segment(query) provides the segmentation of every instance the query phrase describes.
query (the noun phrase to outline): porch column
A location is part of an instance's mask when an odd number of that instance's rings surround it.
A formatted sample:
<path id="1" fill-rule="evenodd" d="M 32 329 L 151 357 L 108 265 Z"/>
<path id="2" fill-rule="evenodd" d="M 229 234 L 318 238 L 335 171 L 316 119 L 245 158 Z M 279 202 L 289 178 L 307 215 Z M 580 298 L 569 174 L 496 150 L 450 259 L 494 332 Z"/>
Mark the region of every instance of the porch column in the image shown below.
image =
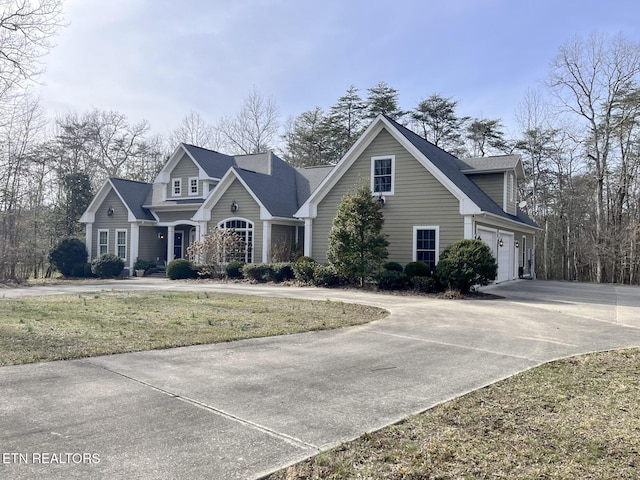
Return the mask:
<path id="1" fill-rule="evenodd" d="M 168 226 L 167 229 L 167 264 L 173 260 L 174 258 L 174 231 L 175 227 L 173 226 Z"/>
<path id="2" fill-rule="evenodd" d="M 473 216 L 471 215 L 465 215 L 464 218 L 464 239 L 472 239 L 474 238 L 473 229 Z"/>
<path id="3" fill-rule="evenodd" d="M 267 221 L 263 221 L 263 234 L 262 257 L 262 263 L 269 263 L 270 257 L 271 230 L 271 224 Z"/>
<path id="4" fill-rule="evenodd" d="M 305 221 L 304 244 L 304 255 L 311 257 L 312 249 L 312 219 L 308 217 Z"/>
<path id="5" fill-rule="evenodd" d="M 131 239 L 129 256 L 129 260 L 130 266 L 129 264 L 131 274 L 133 274 L 133 268 L 134 264 L 138 257 L 139 245 L 139 224 L 131 224 Z"/>
<path id="6" fill-rule="evenodd" d="M 92 236 L 93 228 L 93 223 L 88 223 L 85 225 L 86 237 L 86 246 L 88 253 L 87 263 L 91 263 L 92 257 L 92 252 L 93 240 Z"/>

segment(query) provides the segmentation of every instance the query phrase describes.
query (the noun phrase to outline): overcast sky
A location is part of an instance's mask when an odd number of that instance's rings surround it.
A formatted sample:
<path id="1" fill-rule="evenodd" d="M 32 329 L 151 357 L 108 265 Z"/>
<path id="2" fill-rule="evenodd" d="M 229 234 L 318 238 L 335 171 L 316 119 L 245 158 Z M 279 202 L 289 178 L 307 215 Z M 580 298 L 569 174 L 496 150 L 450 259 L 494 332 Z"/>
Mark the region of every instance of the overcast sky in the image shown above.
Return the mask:
<path id="1" fill-rule="evenodd" d="M 399 91 L 401 108 L 409 109 L 434 92 L 460 101 L 458 114 L 488 118 L 502 118 L 506 125 L 513 126 L 515 110 L 528 88 L 537 88 L 561 45 L 576 36 L 586 37 L 590 32 L 621 33 L 629 40 L 640 41 L 640 2 L 636 0 L 390 0 L 65 0 L 65 17 L 69 25 L 54 39 L 55 47 L 45 59 L 46 72 L 41 79 L 40 97 L 50 116 L 72 110 L 81 113 L 94 107 L 126 113 L 131 121 L 148 120 L 154 132 L 165 133 L 176 127 L 191 109 L 213 123 L 223 116 L 237 113 L 244 99 L 253 88 L 278 104 L 282 122 L 316 106 L 327 109 L 354 83 L 364 99 L 367 89 L 383 80 Z"/>

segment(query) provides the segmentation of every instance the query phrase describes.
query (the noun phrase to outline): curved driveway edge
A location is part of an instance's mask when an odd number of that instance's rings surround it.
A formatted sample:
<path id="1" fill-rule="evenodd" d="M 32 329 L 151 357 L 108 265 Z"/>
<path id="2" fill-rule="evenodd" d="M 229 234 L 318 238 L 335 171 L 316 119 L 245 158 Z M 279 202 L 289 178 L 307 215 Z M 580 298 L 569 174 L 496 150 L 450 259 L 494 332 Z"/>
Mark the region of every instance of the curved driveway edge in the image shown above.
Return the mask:
<path id="1" fill-rule="evenodd" d="M 347 301 L 380 306 L 392 312 L 388 318 L 357 327 L 226 343 L 0 368 L 0 476 L 8 478 L 226 478 L 255 478 L 470 391 L 548 361 L 580 353 L 640 346 L 640 288 L 533 281 L 521 281 L 485 288 L 504 299 L 454 301 L 343 290 L 168 281 L 163 279 L 135 279 L 101 284 L 1 289 L 0 297 L 86 292 L 106 289 L 203 290 L 297 298 Z"/>

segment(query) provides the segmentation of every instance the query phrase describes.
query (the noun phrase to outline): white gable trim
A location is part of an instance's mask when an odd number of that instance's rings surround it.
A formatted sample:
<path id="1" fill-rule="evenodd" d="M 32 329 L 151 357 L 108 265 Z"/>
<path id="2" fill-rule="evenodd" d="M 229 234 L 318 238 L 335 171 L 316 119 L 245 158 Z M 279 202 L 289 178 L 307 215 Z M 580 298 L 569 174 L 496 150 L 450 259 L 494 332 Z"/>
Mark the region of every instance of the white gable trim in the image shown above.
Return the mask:
<path id="1" fill-rule="evenodd" d="M 95 222 L 95 213 L 102 204 L 111 190 L 114 191 L 126 209 L 127 209 L 129 222 L 136 222 L 138 220 L 128 206 L 118 191 L 114 186 L 110 179 L 107 179 L 93 199 L 79 220 L 80 223 L 91 223 Z"/>
<path id="2" fill-rule="evenodd" d="M 179 161 L 183 158 L 183 154 L 186 154 L 198 169 L 199 173 L 198 176 L 199 180 L 204 180 L 211 179 L 202 167 L 185 147 L 181 142 L 174 152 L 158 174 L 154 183 L 160 183 L 169 184 L 171 181 L 171 173 Z"/>
<path id="3" fill-rule="evenodd" d="M 251 189 L 236 171 L 235 167 L 231 167 L 198 210 L 197 210 L 192 219 L 196 221 L 211 221 L 211 210 L 217 203 L 232 184 L 234 180 L 238 180 L 253 199 L 260 206 L 260 220 L 271 220 L 274 218 L 271 214 Z"/>
<path id="4" fill-rule="evenodd" d="M 379 115 L 338 163 L 311 195 L 294 216 L 301 218 L 315 218 L 317 214 L 317 206 L 320 202 L 324 198 L 382 130 L 384 129 L 440 182 L 446 188 L 460 201 L 460 214 L 464 215 L 480 213 L 480 208 L 459 188 L 421 152 L 383 116 Z"/>

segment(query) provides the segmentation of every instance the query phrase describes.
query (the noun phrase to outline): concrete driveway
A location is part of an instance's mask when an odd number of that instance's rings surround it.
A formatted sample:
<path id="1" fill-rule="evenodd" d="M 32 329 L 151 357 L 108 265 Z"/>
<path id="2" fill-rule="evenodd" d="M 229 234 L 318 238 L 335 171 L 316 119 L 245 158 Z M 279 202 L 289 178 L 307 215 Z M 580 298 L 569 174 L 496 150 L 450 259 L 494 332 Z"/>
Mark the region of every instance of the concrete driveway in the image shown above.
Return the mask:
<path id="1" fill-rule="evenodd" d="M 339 290 L 227 284 L 190 284 L 141 279 L 96 285 L 0 289 L 0 296 L 23 296 L 108 289 L 198 290 L 358 302 L 388 308 L 392 314 L 386 319 L 357 327 L 212 345 L 0 368 L 0 477 L 16 479 L 127 478 L 216 479 L 255 478 L 460 395 L 552 359 L 593 351 L 640 346 L 640 288 L 536 281 L 520 281 L 485 289 L 505 299 L 452 301 Z"/>

